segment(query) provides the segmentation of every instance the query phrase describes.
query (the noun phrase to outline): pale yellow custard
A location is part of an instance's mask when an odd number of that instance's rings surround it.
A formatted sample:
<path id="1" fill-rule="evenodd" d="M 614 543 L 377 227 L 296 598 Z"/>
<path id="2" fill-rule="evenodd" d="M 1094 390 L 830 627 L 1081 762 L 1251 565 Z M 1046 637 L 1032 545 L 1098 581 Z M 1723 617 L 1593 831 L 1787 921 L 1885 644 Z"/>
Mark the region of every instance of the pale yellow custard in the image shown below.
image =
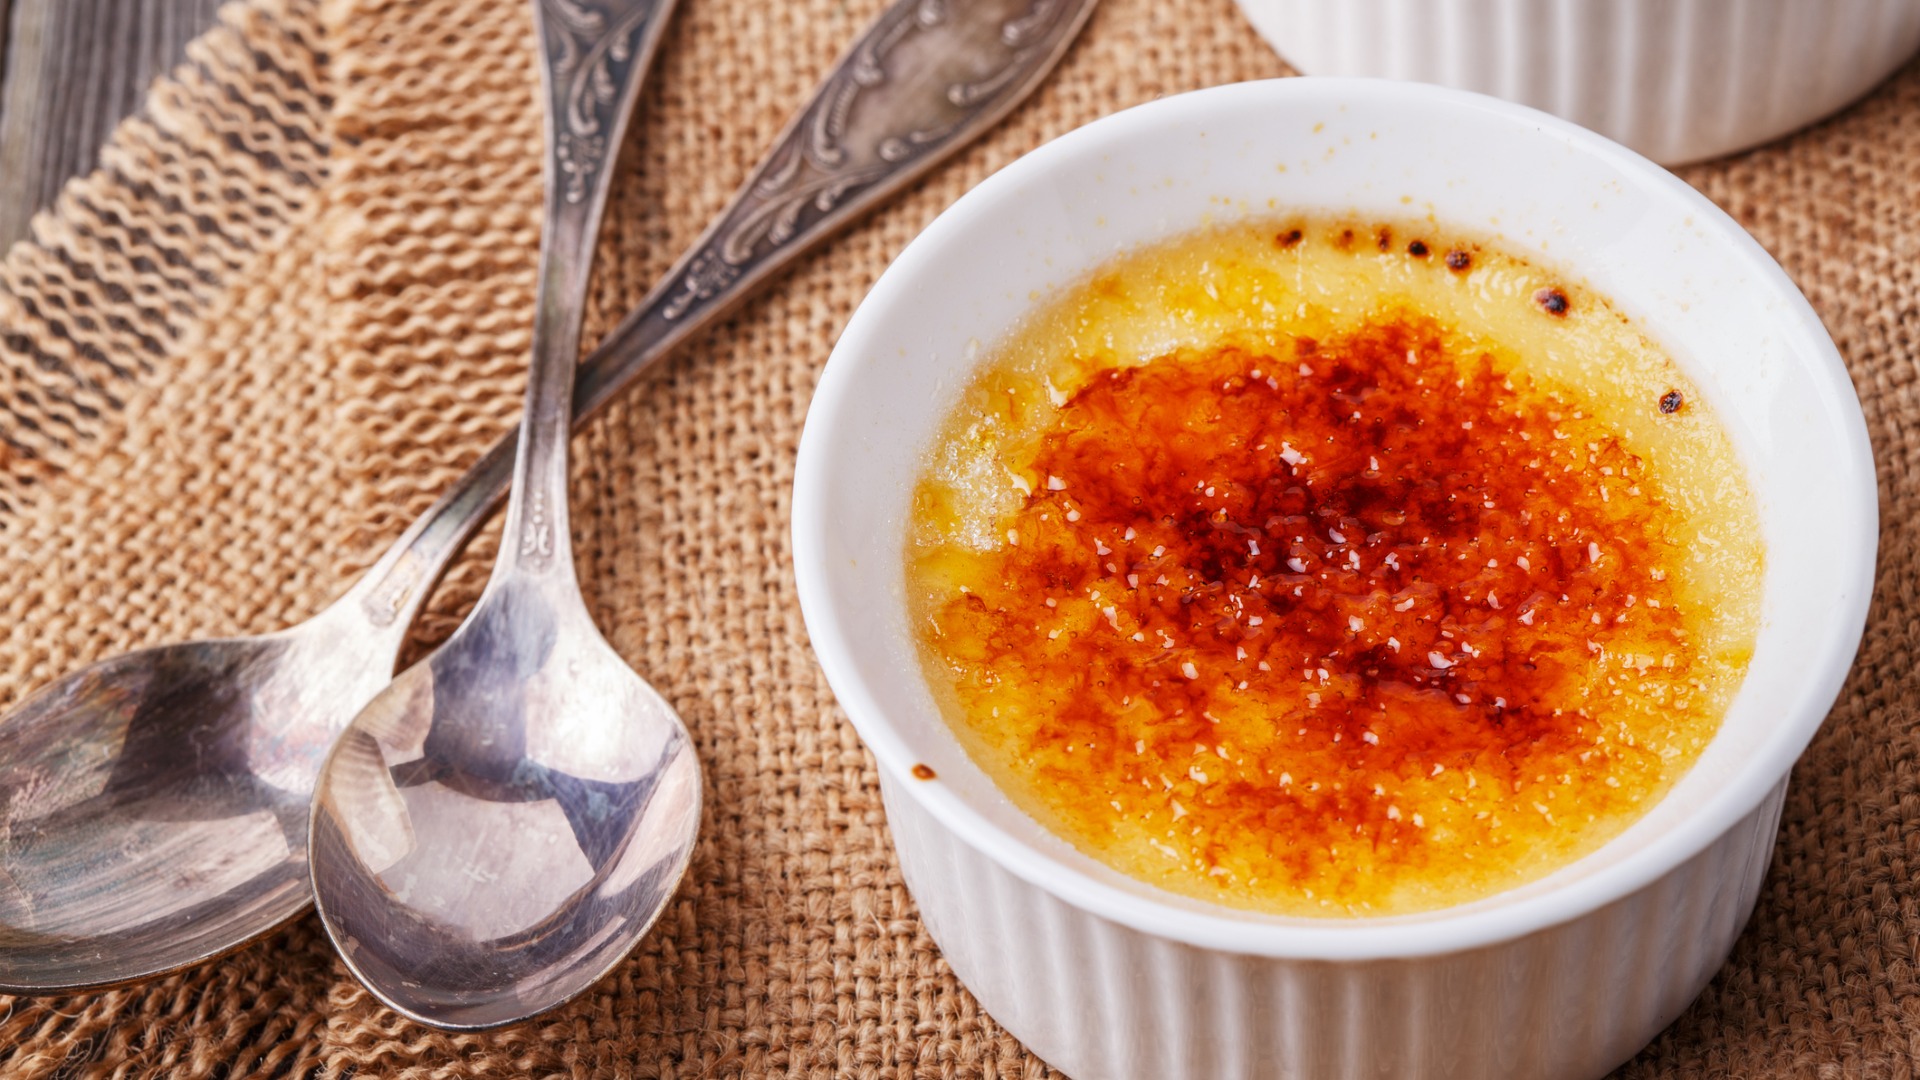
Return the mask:
<path id="1" fill-rule="evenodd" d="M 1762 551 L 1754 502 L 1730 441 L 1693 385 L 1658 347 L 1593 293 L 1493 247 L 1431 225 L 1278 219 L 1213 228 L 1126 255 L 1050 299 L 986 357 L 926 459 L 907 541 L 907 590 L 928 680 L 968 751 L 1021 807 L 1090 855 L 1155 886 L 1229 905 L 1292 914 L 1390 914 L 1465 902 L 1541 876 L 1599 847 L 1658 800 L 1710 740 L 1747 667 L 1758 620 Z"/>

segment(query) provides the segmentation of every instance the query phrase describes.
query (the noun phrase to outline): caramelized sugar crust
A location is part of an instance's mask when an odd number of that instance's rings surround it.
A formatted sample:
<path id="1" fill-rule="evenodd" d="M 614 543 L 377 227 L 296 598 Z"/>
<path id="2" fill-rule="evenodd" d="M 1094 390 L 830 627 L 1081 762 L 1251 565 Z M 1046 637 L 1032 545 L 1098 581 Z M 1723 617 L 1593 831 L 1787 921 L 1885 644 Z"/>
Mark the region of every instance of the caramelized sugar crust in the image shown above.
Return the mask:
<path id="1" fill-rule="evenodd" d="M 1696 617 L 1676 570 L 1692 531 L 1618 432 L 1523 371 L 1505 370 L 1428 316 L 1388 304 L 1349 332 L 1180 349 L 1144 364 L 1099 370 L 1059 403 L 1016 471 L 1028 489 L 996 517 L 991 544 L 931 544 L 919 550 L 927 655 L 976 754 L 1025 806 L 1090 853 L 1160 886 L 1234 905 L 1305 914 L 1389 913 L 1460 902 L 1547 872 L 1615 834 L 1665 788 L 1710 736 L 1745 657 L 1695 649 Z M 953 512 L 935 486 L 922 485 L 920 515 L 934 522 Z"/>

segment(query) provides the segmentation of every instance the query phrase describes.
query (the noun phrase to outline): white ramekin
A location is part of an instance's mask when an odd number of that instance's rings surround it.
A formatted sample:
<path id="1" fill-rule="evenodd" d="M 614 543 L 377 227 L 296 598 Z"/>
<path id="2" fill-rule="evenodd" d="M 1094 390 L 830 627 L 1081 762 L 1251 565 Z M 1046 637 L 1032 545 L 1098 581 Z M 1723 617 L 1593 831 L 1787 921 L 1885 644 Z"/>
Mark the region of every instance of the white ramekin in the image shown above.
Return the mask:
<path id="1" fill-rule="evenodd" d="M 1312 75 L 1384 77 L 1425 82 L 1486 93 L 1546 110 L 1607 135 L 1667 165 L 1694 161 L 1751 147 L 1824 117 L 1864 94 L 1920 48 L 1920 0 L 1237 0 L 1257 31 L 1299 70 Z"/>
<path id="2" fill-rule="evenodd" d="M 1043 147 L 981 184 L 934 222 L 885 272 L 836 345 L 812 405 L 799 453 L 794 496 L 794 562 L 807 629 L 832 687 L 876 759 L 905 878 L 952 967 L 992 1015 L 1049 1062 L 1078 1078 L 1598 1077 L 1643 1045 L 1692 1000 L 1723 961 L 1751 909 L 1768 863 L 1789 770 L 1833 702 L 1860 638 L 1871 586 L 1877 524 L 1873 463 L 1858 402 L 1834 347 L 1804 299 L 1760 247 L 1705 198 L 1633 152 L 1545 114 L 1477 95 L 1413 84 L 1337 79 L 1293 79 L 1222 87 L 1159 101 L 1103 119 Z M 1483 233 L 1606 294 L 1683 364 L 1728 428 L 1753 482 L 1768 551 L 1762 620 L 1750 672 L 1717 737 L 1668 797 L 1608 846 L 1545 879 L 1473 904 L 1420 915 L 1362 920 L 1309 920 L 1249 915 L 1158 892 L 1080 854 L 1012 806 L 955 742 L 922 677 L 904 610 L 903 533 L 921 457 L 980 355 L 1044 294 L 1130 247 L 1233 215 L 1274 213 L 1272 208 L 1433 220 Z"/>

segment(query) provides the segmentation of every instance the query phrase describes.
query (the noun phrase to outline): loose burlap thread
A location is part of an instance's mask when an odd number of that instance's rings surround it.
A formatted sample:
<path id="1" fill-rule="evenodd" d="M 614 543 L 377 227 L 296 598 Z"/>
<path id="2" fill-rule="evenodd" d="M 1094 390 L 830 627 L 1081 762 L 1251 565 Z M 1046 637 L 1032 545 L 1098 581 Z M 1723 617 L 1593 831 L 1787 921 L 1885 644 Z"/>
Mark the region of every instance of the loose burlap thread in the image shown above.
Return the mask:
<path id="1" fill-rule="evenodd" d="M 529 341 L 541 191 L 529 12 L 512 0 L 250 0 L 234 5 L 114 138 L 98 173 L 77 181 L 0 265 L 0 581 L 0 707 L 82 663 L 141 645 L 278 628 L 322 607 L 516 417 Z M 984 142 L 818 253 L 615 405 L 576 440 L 574 543 L 591 611 L 612 642 L 688 719 L 705 773 L 707 811 L 691 872 L 654 932 L 600 988 L 557 1014 L 507 1031 L 450 1036 L 397 1019 L 350 980 L 310 916 L 231 957 L 142 987 L 0 1005 L 0 1073 L 72 1077 L 542 1076 L 1043 1077 L 1055 1075 L 987 1017 L 942 962 L 899 879 L 872 766 L 810 656 L 791 582 L 787 527 L 794 452 L 809 396 L 836 334 L 891 256 L 959 193 L 1038 143 L 1111 111 L 1169 92 L 1287 72 L 1226 0 L 1106 0 L 1055 78 Z M 1920 68 L 1911 67 L 1841 116 L 1785 142 L 1683 174 L 1755 233 L 1813 300 L 1851 367 L 1875 445 L 1884 518 L 1877 603 L 1848 689 L 1794 775 L 1774 862 L 1753 921 L 1707 993 L 1619 1076 L 1911 1077 L 1920 1058 L 1920 822 L 1915 515 L 1920 511 L 1920 281 Z M 621 164 L 590 300 L 588 335 L 607 330 L 703 226 L 880 0 L 683 0 Z M 479 591 L 495 544 L 484 535 L 447 579 L 417 637 L 443 637 Z"/>

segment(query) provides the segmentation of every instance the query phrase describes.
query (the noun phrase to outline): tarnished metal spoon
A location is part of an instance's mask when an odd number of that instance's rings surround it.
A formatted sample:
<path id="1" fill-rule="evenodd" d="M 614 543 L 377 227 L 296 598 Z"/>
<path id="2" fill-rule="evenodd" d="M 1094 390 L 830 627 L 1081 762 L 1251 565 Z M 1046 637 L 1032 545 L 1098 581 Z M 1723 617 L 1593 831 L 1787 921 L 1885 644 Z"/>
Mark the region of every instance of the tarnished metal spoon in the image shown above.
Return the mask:
<path id="1" fill-rule="evenodd" d="M 608 645 L 588 613 L 572 560 L 568 487 L 572 392 L 592 254 L 611 173 L 607 150 L 620 144 L 642 76 L 629 40 L 652 0 L 535 0 L 546 118 L 546 195 L 529 380 L 502 540 L 492 575 L 475 607 L 445 643 L 394 679 L 349 725 L 324 763 L 314 793 L 309 853 L 314 900 L 327 931 L 354 975 L 393 1009 L 423 1022 L 463 1030 L 515 1022 L 563 1003 L 593 984 L 637 943 L 670 898 L 691 856 L 699 819 L 701 776 L 689 735 L 674 709 Z"/>
<path id="2" fill-rule="evenodd" d="M 163 974 L 228 952 L 300 914 L 308 904 L 307 815 L 316 775 L 336 735 L 388 681 L 410 625 L 438 577 L 507 490 L 515 443 L 508 437 L 495 446 L 401 537 L 347 593 L 306 623 L 274 634 L 154 647 L 102 661 L 45 686 L 0 718 L 0 992 L 45 993 L 97 988 Z M 992 126 L 1044 79 L 1083 24 L 1097 0 L 895 0 L 832 69 L 729 206 L 632 315 L 581 365 L 572 399 L 578 424 L 679 344 L 710 326 L 795 258 L 906 186 Z"/>

